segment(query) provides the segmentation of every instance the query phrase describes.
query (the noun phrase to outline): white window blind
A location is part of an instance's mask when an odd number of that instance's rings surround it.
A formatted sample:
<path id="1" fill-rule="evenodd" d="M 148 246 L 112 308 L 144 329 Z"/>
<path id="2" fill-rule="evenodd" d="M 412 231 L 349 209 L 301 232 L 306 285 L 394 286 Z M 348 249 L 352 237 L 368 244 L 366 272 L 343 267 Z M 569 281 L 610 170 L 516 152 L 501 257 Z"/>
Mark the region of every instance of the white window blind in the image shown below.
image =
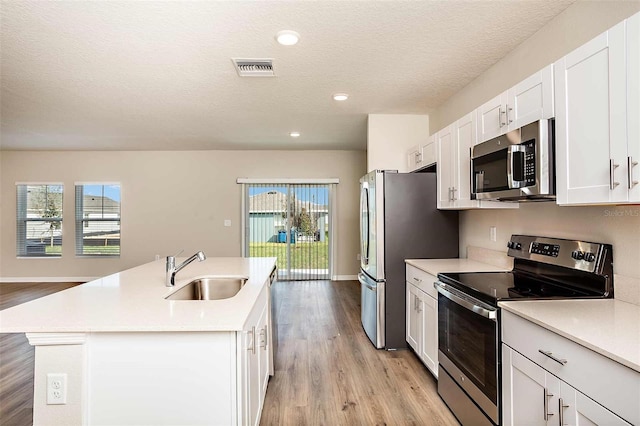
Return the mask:
<path id="1" fill-rule="evenodd" d="M 63 206 L 63 184 L 16 184 L 17 201 L 16 205 L 17 231 L 16 251 L 18 257 L 60 257 L 62 253 L 62 228 Z"/>
<path id="2" fill-rule="evenodd" d="M 75 184 L 75 193 L 76 217 L 75 223 L 76 231 L 76 256 L 119 256 L 121 251 L 121 240 L 120 236 L 121 220 L 121 192 L 119 184 Z"/>

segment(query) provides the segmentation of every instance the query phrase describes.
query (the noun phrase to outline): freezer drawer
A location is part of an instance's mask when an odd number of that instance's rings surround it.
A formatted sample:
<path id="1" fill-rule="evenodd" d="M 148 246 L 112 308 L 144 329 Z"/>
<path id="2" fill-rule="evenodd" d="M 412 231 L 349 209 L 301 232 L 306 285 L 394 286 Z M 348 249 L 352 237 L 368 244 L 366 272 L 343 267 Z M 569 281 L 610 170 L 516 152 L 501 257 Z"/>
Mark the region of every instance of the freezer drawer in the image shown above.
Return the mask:
<path id="1" fill-rule="evenodd" d="M 358 276 L 361 286 L 361 319 L 363 327 L 367 335 L 376 348 L 383 348 L 385 344 L 384 333 L 384 282 L 375 282 L 361 272 Z"/>

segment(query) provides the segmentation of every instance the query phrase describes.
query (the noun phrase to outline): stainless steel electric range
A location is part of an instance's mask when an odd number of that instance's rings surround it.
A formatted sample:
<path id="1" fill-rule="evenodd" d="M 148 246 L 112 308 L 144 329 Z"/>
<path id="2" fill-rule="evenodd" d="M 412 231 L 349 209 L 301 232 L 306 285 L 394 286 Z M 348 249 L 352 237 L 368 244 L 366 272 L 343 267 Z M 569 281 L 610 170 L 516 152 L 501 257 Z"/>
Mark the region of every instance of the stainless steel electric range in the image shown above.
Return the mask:
<path id="1" fill-rule="evenodd" d="M 612 245 L 606 244 L 513 234 L 508 244 L 508 255 L 514 258 L 514 269 L 509 272 L 441 273 L 434 285 L 438 291 L 439 374 L 438 379 L 438 392 L 462 425 L 495 425 L 501 423 L 500 354 L 500 311 L 498 301 L 532 299 L 613 298 L 613 274 Z"/>

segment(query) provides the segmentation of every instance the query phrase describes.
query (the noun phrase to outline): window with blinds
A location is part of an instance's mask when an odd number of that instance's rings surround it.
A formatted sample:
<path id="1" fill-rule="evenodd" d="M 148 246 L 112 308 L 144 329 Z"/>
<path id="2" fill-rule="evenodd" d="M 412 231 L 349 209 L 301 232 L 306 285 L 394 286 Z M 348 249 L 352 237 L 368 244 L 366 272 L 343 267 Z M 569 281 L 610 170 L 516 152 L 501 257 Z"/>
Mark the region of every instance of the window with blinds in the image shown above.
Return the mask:
<path id="1" fill-rule="evenodd" d="M 286 280 L 301 280 L 330 279 L 330 229 L 330 193 L 332 185 L 324 184 L 300 184 L 294 183 L 276 184 L 259 184 L 245 184 L 245 252 L 251 257 L 276 257 L 279 277 Z"/>
<path id="2" fill-rule="evenodd" d="M 17 257 L 60 257 L 62 253 L 62 228 L 63 206 L 63 184 L 16 184 L 17 200 L 17 215 Z"/>
<path id="3" fill-rule="evenodd" d="M 76 233 L 76 256 L 107 256 L 111 257 L 120 255 L 121 247 L 120 229 L 121 225 L 121 192 L 119 184 L 76 184 L 75 191 L 76 218 L 75 223 Z"/>

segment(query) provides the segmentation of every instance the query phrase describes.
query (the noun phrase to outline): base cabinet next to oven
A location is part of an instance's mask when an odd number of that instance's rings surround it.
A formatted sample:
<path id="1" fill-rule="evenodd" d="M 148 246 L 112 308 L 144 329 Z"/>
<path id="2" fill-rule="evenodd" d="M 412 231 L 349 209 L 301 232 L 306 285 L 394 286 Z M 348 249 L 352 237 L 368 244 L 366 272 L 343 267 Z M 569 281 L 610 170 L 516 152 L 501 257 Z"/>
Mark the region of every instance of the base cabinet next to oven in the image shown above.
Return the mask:
<path id="1" fill-rule="evenodd" d="M 406 341 L 414 350 L 420 359 L 435 377 L 438 378 L 438 336 L 437 299 L 430 293 L 438 294 L 433 287 L 436 277 L 407 264 L 406 269 Z M 422 290 L 430 291 L 428 293 Z"/>
<path id="2" fill-rule="evenodd" d="M 631 425 L 604 407 L 526 358 L 508 346 L 503 344 L 502 352 L 503 358 L 503 425 L 581 425 L 585 424 L 608 425 Z"/>
<path id="3" fill-rule="evenodd" d="M 502 411 L 503 425 L 623 425 L 637 424 L 640 419 L 640 410 L 638 403 L 640 396 L 640 374 L 620 364 L 511 313 L 502 309 Z"/>

